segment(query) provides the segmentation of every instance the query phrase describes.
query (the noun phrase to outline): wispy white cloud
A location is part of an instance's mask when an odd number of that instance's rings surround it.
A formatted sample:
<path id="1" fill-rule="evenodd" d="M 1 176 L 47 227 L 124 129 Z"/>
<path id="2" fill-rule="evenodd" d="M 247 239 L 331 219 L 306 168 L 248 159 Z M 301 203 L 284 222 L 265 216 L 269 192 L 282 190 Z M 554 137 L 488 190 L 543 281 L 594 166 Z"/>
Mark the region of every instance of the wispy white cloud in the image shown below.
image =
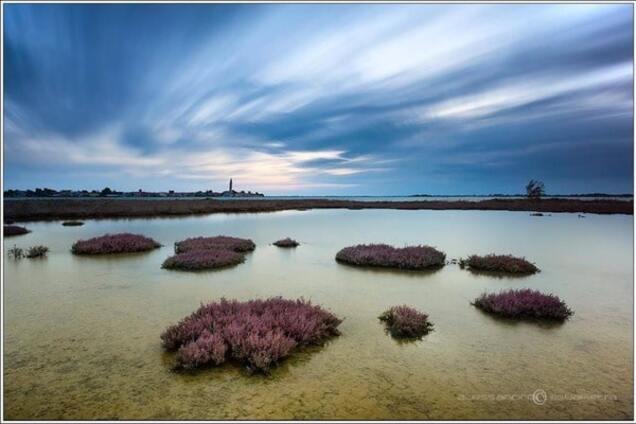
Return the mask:
<path id="1" fill-rule="evenodd" d="M 632 80 L 632 63 L 623 63 L 580 75 L 548 75 L 529 80 L 525 79 L 506 83 L 484 92 L 445 100 L 437 104 L 425 107 L 421 114 L 424 119 L 467 119 L 484 117 L 508 109 L 576 91 L 602 87 L 608 84 L 624 83 Z M 597 100 L 603 96 L 596 92 L 592 94 Z M 624 101 L 620 106 L 626 107 L 631 106 Z"/>
<path id="2" fill-rule="evenodd" d="M 282 191 L 293 190 L 304 185 L 310 187 L 352 187 L 350 183 L 322 180 L 321 176 L 345 176 L 374 170 L 375 159 L 369 156 L 349 157 L 344 150 L 286 151 L 275 153 L 250 149 L 221 146 L 194 151 L 175 150 L 170 146 L 152 154 L 142 155 L 140 151 L 128 147 L 121 142 L 121 130 L 113 128 L 90 136 L 81 143 L 51 134 L 35 138 L 24 137 L 7 145 L 7 153 L 20 157 L 28 157 L 31 163 L 45 163 L 54 162 L 58 165 L 104 166 L 115 167 L 123 174 L 146 178 L 158 177 L 179 180 L 200 180 L 219 185 L 232 177 L 244 187 L 255 189 L 267 188 Z M 340 168 L 333 166 L 339 163 L 357 163 L 359 168 Z M 281 143 L 267 143 L 280 147 Z"/>

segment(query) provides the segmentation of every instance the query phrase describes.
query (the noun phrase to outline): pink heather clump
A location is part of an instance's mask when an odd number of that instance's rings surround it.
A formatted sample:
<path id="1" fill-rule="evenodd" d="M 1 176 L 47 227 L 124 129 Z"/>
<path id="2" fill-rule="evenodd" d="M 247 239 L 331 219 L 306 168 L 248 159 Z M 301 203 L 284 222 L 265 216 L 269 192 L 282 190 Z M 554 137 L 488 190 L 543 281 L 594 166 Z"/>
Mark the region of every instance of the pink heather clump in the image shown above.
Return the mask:
<path id="1" fill-rule="evenodd" d="M 181 320 L 178 324 L 170 326 L 161 334 L 162 344 L 169 351 L 177 351 L 176 360 L 176 368 L 193 368 L 210 365 L 217 365 L 227 360 L 233 359 L 244 363 L 252 370 L 267 371 L 282 359 L 288 356 L 296 347 L 320 344 L 331 337 L 339 335 L 337 328 L 342 321 L 331 313 L 302 299 L 291 300 L 276 297 L 263 300 L 254 300 L 243 302 L 223 299 L 201 306 L 197 311 Z"/>
<path id="2" fill-rule="evenodd" d="M 153 239 L 141 235 L 126 233 L 119 234 L 108 234 L 86 240 L 82 240 L 75 242 L 72 246 L 72 253 L 80 255 L 102 254 L 125 253 L 139 252 L 151 250 L 162 246 Z"/>
<path id="3" fill-rule="evenodd" d="M 178 367 L 186 369 L 191 369 L 210 364 L 218 365 L 224 362 L 226 358 L 227 346 L 222 336 L 217 333 L 211 333 L 205 328 L 196 340 L 189 343 L 180 348 L 176 356 L 176 363 Z"/>
<path id="4" fill-rule="evenodd" d="M 396 248 L 392 246 L 384 244 L 374 244 L 364 245 L 347 247 L 339 251 L 336 256 L 337 261 L 351 265 L 362 266 L 367 266 L 386 267 L 403 269 L 418 270 L 443 266 L 445 263 L 446 254 L 428 246 L 409 246 L 402 248 Z"/>
<path id="5" fill-rule="evenodd" d="M 177 254 L 166 259 L 162 264 L 162 268 L 184 270 L 199 270 L 214 269 L 239 264 L 243 262 L 244 258 L 243 254 L 229 250 L 216 248 L 212 249 L 192 251 Z"/>
<path id="6" fill-rule="evenodd" d="M 183 253 L 196 250 L 217 249 L 221 248 L 235 251 L 236 252 L 247 252 L 255 250 L 255 245 L 252 240 L 225 236 L 216 236 L 214 237 L 201 237 L 191 238 L 175 243 L 175 253 Z"/>
<path id="7" fill-rule="evenodd" d="M 429 333 L 433 329 L 433 324 L 428 321 L 428 315 L 420 312 L 415 309 L 405 305 L 400 306 L 395 306 L 384 312 L 379 318 L 381 321 L 385 322 L 387 329 L 392 336 L 398 338 L 419 338 Z"/>
<path id="8" fill-rule="evenodd" d="M 5 237 L 8 236 L 14 236 L 21 235 L 29 233 L 29 230 L 23 227 L 15 225 L 4 225 L 3 230 L 3 234 Z"/>
<path id="9" fill-rule="evenodd" d="M 515 257 L 511 255 L 500 255 L 490 254 L 485 256 L 471 255 L 467 260 L 462 261 L 462 265 L 467 265 L 470 269 L 478 271 L 503 272 L 518 274 L 532 274 L 538 272 L 539 270 L 535 265 L 523 258 Z"/>
<path id="10" fill-rule="evenodd" d="M 563 301 L 557 296 L 550 294 L 544 294 L 538 291 L 529 289 L 512 289 L 497 293 L 483 294 L 474 300 L 472 304 L 486 312 L 509 318 L 524 319 L 549 319 L 562 321 L 570 317 L 573 313 Z"/>
<path id="11" fill-rule="evenodd" d="M 299 246 L 299 242 L 288 237 L 287 238 L 279 240 L 273 243 L 275 246 L 285 248 L 291 248 Z"/>

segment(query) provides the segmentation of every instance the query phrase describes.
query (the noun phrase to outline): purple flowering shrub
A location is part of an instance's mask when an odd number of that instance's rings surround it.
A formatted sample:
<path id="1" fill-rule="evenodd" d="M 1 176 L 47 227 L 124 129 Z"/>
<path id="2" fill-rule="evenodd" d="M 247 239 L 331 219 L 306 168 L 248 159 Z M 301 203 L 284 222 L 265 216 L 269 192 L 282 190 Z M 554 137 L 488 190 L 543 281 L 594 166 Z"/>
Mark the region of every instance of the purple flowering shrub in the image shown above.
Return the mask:
<path id="1" fill-rule="evenodd" d="M 176 352 L 176 367 L 190 369 L 210 365 L 217 365 L 232 359 L 246 364 L 250 370 L 267 372 L 271 367 L 290 354 L 295 348 L 308 345 L 319 345 L 329 338 L 340 334 L 337 328 L 341 320 L 326 310 L 303 299 L 289 300 L 278 297 L 263 300 L 259 299 L 242 302 L 224 299 L 203 305 L 199 309 L 176 324 L 169 327 L 161 334 L 162 343 L 165 349 Z"/>
<path id="2" fill-rule="evenodd" d="M 497 293 L 483 294 L 474 300 L 472 304 L 486 312 L 508 318 L 525 319 L 546 319 L 562 321 L 570 317 L 573 313 L 565 303 L 557 296 L 550 294 L 544 294 L 538 291 L 529 289 L 512 289 Z"/>
<path id="3" fill-rule="evenodd" d="M 282 239 L 275 242 L 273 244 L 278 247 L 287 248 L 291 248 L 299 246 L 299 242 L 288 237 L 283 239 Z"/>
<path id="4" fill-rule="evenodd" d="M 472 270 L 494 272 L 504 272 L 518 274 L 533 274 L 540 271 L 535 265 L 524 258 L 520 258 L 509 255 L 500 255 L 490 254 L 485 256 L 471 255 L 467 259 L 460 262 L 461 267 L 467 266 Z"/>
<path id="5" fill-rule="evenodd" d="M 4 225 L 3 229 L 3 233 L 5 237 L 8 236 L 14 236 L 21 235 L 29 233 L 29 230 L 23 227 L 15 225 Z"/>
<path id="6" fill-rule="evenodd" d="M 176 367 L 186 369 L 192 369 L 210 364 L 213 365 L 218 365 L 226 361 L 227 346 L 222 335 L 218 333 L 211 333 L 205 328 L 196 340 L 185 345 L 178 350 L 176 357 Z"/>
<path id="7" fill-rule="evenodd" d="M 380 315 L 379 319 L 385 323 L 387 331 L 394 337 L 399 338 L 419 338 L 429 333 L 433 329 L 433 324 L 428 321 L 428 315 L 420 312 L 415 309 L 405 305 L 392 307 Z"/>
<path id="8" fill-rule="evenodd" d="M 410 246 L 399 248 L 384 244 L 362 244 L 344 248 L 337 253 L 336 260 L 350 265 L 386 267 L 403 269 L 418 270 L 444 266 L 446 255 L 432 247 L 426 246 Z"/>
<path id="9" fill-rule="evenodd" d="M 162 246 L 158 242 L 150 238 L 141 235 L 126 233 L 108 234 L 86 240 L 79 240 L 72 245 L 72 253 L 80 255 L 103 254 L 140 252 L 154 249 Z"/>
<path id="10" fill-rule="evenodd" d="M 231 250 L 216 248 L 217 249 L 197 250 L 177 254 L 166 259 L 162 264 L 162 268 L 184 270 L 197 270 L 214 269 L 239 264 L 243 262 L 244 258 L 243 254 L 235 252 Z"/>
<path id="11" fill-rule="evenodd" d="M 217 236 L 213 237 L 199 237 L 191 238 L 175 243 L 175 253 L 183 253 L 196 250 L 217 249 L 225 249 L 232 250 L 236 252 L 246 252 L 253 251 L 256 247 L 252 240 L 225 236 Z"/>

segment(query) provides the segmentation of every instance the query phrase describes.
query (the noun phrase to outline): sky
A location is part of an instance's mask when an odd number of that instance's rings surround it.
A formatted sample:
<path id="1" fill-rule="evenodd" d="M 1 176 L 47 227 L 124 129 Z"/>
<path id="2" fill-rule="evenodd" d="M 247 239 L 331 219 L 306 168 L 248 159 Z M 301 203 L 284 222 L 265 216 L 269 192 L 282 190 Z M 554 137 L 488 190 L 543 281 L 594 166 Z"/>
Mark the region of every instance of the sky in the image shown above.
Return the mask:
<path id="1" fill-rule="evenodd" d="M 236 190 L 256 190 L 272 195 L 372 195 L 521 193 L 530 178 L 544 181 L 547 193 L 633 193 L 633 6 L 629 4 L 454 4 L 5 4 L 3 17 L 4 53 L 3 134 L 4 188 L 101 189 L 163 191 L 225 190 L 230 177 Z"/>

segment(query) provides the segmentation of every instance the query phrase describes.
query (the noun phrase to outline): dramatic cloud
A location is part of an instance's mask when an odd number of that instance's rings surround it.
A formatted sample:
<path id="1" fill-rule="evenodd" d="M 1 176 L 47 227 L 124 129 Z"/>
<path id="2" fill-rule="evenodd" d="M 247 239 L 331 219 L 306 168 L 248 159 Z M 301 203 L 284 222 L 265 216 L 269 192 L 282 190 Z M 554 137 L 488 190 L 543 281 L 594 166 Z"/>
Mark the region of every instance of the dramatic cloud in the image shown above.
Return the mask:
<path id="1" fill-rule="evenodd" d="M 261 190 L 271 194 L 374 194 L 519 192 L 529 178 L 543 179 L 549 192 L 632 192 L 633 42 L 632 5 L 568 4 L 505 5 L 257 4 L 253 5 L 177 4 L 10 4 L 4 6 L 4 164 L 6 188 L 99 188 L 107 185 L 119 189 L 174 190 L 222 189 L 231 176 L 238 189 Z"/>

